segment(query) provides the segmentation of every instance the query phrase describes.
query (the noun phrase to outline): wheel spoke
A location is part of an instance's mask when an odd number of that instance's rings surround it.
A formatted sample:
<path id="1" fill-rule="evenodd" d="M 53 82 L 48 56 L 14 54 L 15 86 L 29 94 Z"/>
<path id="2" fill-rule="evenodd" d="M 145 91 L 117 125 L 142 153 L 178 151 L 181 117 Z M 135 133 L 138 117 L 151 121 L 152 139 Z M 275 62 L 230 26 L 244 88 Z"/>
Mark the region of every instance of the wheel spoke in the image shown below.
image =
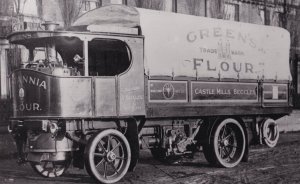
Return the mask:
<path id="1" fill-rule="evenodd" d="M 46 161 L 43 167 L 44 167 L 44 170 L 48 164 L 48 161 Z"/>
<path id="2" fill-rule="evenodd" d="M 53 172 L 55 176 L 56 177 L 57 177 L 56 168 L 57 170 L 55 162 L 52 162 L 53 168 Z"/>
<path id="3" fill-rule="evenodd" d="M 107 142 L 108 140 L 107 147 L 107 151 L 109 152 L 110 151 L 111 137 L 112 136 L 108 135 L 108 139 Z"/>
<path id="4" fill-rule="evenodd" d="M 224 138 L 226 134 L 226 123 L 223 128 L 223 130 L 221 138 L 224 139 Z"/>
<path id="5" fill-rule="evenodd" d="M 98 167 L 103 163 L 104 159 L 102 158 L 95 167 L 97 168 Z"/>
<path id="6" fill-rule="evenodd" d="M 107 152 L 107 151 L 101 142 L 99 141 L 98 146 L 103 150 L 105 151 L 103 152 Z"/>
<path id="7" fill-rule="evenodd" d="M 107 178 L 107 162 L 105 162 L 104 165 L 104 177 Z"/>
<path id="8" fill-rule="evenodd" d="M 120 142 L 111 150 L 112 152 L 122 144 Z"/>
<path id="9" fill-rule="evenodd" d="M 106 154 L 98 153 L 94 153 L 94 156 L 98 157 L 102 157 L 102 159 L 105 155 Z"/>
<path id="10" fill-rule="evenodd" d="M 219 146 L 222 142 L 222 137 L 220 135 L 218 138 L 218 144 Z"/>
<path id="11" fill-rule="evenodd" d="M 223 148 L 221 147 L 220 146 L 219 151 L 221 158 L 225 157 L 224 156 L 223 152 Z"/>
<path id="12" fill-rule="evenodd" d="M 226 140 L 233 136 L 233 133 L 231 131 L 230 134 L 226 136 L 223 140 Z"/>
<path id="13" fill-rule="evenodd" d="M 223 148 L 224 152 L 224 156 L 226 156 L 226 158 L 229 154 L 229 153 L 226 148 L 226 147 Z"/>
<path id="14" fill-rule="evenodd" d="M 112 162 L 110 164 L 113 169 L 115 172 L 115 173 L 119 174 L 118 170 L 117 170 Z"/>

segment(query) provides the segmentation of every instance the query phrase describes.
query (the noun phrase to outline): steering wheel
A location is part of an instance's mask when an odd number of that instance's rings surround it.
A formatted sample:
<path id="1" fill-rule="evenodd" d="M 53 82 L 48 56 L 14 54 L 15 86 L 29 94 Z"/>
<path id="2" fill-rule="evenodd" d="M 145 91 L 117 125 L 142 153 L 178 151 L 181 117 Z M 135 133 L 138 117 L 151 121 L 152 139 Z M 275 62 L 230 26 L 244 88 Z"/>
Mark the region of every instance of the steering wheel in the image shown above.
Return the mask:
<path id="1" fill-rule="evenodd" d="M 40 71 L 42 67 L 43 68 L 46 68 L 45 64 L 43 63 L 37 63 L 36 68 L 37 71 Z"/>
<path id="2" fill-rule="evenodd" d="M 37 61 L 33 63 L 29 63 L 25 65 L 25 68 L 32 69 L 38 71 L 40 71 L 41 68 L 46 68 L 46 67 L 43 61 L 41 60 L 37 60 Z"/>

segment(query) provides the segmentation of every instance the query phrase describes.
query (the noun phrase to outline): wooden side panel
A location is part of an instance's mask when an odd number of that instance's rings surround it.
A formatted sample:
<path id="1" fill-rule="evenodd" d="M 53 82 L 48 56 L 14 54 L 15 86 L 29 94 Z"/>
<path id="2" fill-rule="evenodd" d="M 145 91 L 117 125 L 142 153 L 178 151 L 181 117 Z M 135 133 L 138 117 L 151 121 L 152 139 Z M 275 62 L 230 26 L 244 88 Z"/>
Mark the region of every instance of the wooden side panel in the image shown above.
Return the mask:
<path id="1" fill-rule="evenodd" d="M 188 101 L 188 82 L 186 81 L 172 81 L 154 80 L 150 80 L 152 81 L 148 81 L 148 101 L 150 102 L 163 103 L 187 103 Z"/>
<path id="2" fill-rule="evenodd" d="M 187 80 L 172 80 L 146 79 L 147 83 L 147 93 L 145 94 L 147 97 L 147 117 L 150 118 L 190 117 L 201 116 L 244 115 L 262 115 L 266 114 L 275 115 L 289 114 L 291 112 L 291 108 L 288 103 L 288 83 L 262 83 L 253 81 L 249 82 L 227 81 L 209 81 Z"/>
<path id="3" fill-rule="evenodd" d="M 116 94 L 116 79 L 113 77 L 109 78 L 95 78 L 95 116 L 98 117 L 116 116 L 117 114 L 117 110 L 116 103 L 117 105 Z"/>
<path id="4" fill-rule="evenodd" d="M 122 75 L 118 77 L 118 89 L 119 97 L 118 102 L 119 112 L 119 116 L 136 116 L 145 115 L 145 109 L 144 86 L 144 74 L 143 51 L 143 39 L 139 38 L 129 38 L 131 39 L 125 40 L 131 50 L 132 58 L 132 64 L 127 72 Z"/>
<path id="5" fill-rule="evenodd" d="M 191 94 L 191 102 L 196 103 L 236 103 L 238 104 L 243 103 L 247 103 L 249 104 L 258 102 L 258 83 L 252 83 L 230 82 L 202 82 L 192 81 L 190 90 Z"/>
<path id="6" fill-rule="evenodd" d="M 289 95 L 288 88 L 288 84 L 267 83 L 266 83 L 264 83 L 263 86 L 263 102 L 264 106 L 286 106 L 288 103 L 288 93 Z"/>
<path id="7" fill-rule="evenodd" d="M 271 107 L 265 108 L 258 106 L 237 106 L 239 105 L 225 106 L 227 105 L 219 106 L 211 105 L 207 104 L 206 106 L 200 106 L 184 105 L 178 106 L 180 105 L 149 105 L 147 108 L 147 118 L 175 118 L 182 117 L 213 116 L 238 116 L 245 115 L 249 116 L 254 115 L 265 115 L 267 114 L 276 116 L 277 115 L 285 115 L 291 113 L 292 109 L 291 107 Z"/>

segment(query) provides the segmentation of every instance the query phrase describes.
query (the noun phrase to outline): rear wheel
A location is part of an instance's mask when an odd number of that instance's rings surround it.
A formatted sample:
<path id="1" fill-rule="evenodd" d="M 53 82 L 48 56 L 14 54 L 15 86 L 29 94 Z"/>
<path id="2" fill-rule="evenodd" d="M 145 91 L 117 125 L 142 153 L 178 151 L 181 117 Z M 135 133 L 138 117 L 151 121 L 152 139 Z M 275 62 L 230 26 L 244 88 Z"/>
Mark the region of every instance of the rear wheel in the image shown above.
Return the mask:
<path id="1" fill-rule="evenodd" d="M 101 132 L 93 136 L 89 141 L 86 147 L 85 152 L 85 165 L 88 173 L 100 182 L 105 183 L 114 183 L 120 180 L 127 172 L 130 164 L 131 158 L 131 153 L 129 144 L 127 140 L 124 135 L 120 132 L 112 129 L 108 129 Z"/>
<path id="2" fill-rule="evenodd" d="M 278 142 L 279 138 L 279 132 L 277 124 L 273 119 L 266 119 L 263 123 L 262 127 L 263 143 L 269 147 L 272 148 L 276 146 Z"/>
<path id="3" fill-rule="evenodd" d="M 245 145 L 246 143 L 245 138 L 245 134 L 243 129 L 239 122 L 234 119 L 229 118 L 224 120 L 217 124 L 215 128 L 213 128 L 212 137 L 212 145 L 208 149 L 208 153 L 211 153 L 211 159 L 209 155 L 208 161 L 216 165 L 224 167 L 229 168 L 233 167 L 239 164 L 242 159 L 245 152 Z"/>

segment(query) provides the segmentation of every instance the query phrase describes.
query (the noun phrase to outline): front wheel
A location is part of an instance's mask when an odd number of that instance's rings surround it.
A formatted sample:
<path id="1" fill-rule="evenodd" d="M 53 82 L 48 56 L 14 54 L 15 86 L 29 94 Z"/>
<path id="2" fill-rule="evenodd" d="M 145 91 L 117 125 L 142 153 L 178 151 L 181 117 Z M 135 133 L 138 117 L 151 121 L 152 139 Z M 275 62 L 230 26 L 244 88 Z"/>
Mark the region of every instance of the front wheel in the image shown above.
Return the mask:
<path id="1" fill-rule="evenodd" d="M 120 132 L 116 130 L 112 129 L 108 129 L 96 134 L 89 140 L 85 150 L 85 164 L 87 172 L 93 177 L 97 180 L 102 183 L 114 183 L 120 180 L 127 172 L 130 164 L 131 158 L 131 152 L 129 144 L 125 136 Z"/>
<path id="2" fill-rule="evenodd" d="M 245 138 L 245 134 L 243 129 L 239 122 L 234 119 L 229 118 L 222 121 L 213 129 L 212 136 L 213 134 L 212 141 L 211 149 L 212 157 L 213 161 L 212 162 L 219 166 L 229 168 L 233 167 L 239 164 L 242 159 L 245 152 L 245 145 L 246 143 Z"/>
<path id="3" fill-rule="evenodd" d="M 44 177 L 51 178 L 58 177 L 62 175 L 68 168 L 70 165 L 71 161 L 69 158 L 68 160 L 62 161 L 50 161 L 34 162 L 30 162 L 30 164 L 34 171 L 40 175 Z"/>

